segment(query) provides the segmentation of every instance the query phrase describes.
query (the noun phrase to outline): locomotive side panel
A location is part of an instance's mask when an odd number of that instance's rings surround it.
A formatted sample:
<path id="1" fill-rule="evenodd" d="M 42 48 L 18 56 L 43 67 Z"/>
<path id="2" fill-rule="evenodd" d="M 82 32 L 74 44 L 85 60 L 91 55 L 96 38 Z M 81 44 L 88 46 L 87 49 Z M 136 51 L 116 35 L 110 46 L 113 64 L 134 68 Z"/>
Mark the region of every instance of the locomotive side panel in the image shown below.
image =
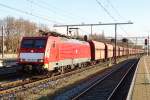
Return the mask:
<path id="1" fill-rule="evenodd" d="M 51 47 L 51 52 L 50 54 L 54 56 L 50 58 L 49 63 L 49 68 L 50 66 L 49 70 L 54 70 L 56 68 L 61 68 L 59 67 L 64 66 L 76 64 L 85 62 L 89 62 L 91 58 L 91 56 L 90 47 L 88 43 L 86 42 L 81 41 L 72 39 L 60 38 L 59 36 L 59 38 L 56 42 L 55 40 L 55 45 L 56 49 L 52 48 Z"/>

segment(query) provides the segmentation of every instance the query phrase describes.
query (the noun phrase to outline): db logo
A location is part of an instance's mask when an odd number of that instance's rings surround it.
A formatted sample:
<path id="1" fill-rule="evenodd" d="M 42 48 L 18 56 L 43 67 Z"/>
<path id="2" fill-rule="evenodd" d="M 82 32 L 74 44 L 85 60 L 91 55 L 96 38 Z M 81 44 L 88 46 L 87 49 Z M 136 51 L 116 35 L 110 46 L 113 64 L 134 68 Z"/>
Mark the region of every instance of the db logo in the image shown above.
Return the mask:
<path id="1" fill-rule="evenodd" d="M 35 51 L 31 50 L 31 54 L 32 53 Z"/>

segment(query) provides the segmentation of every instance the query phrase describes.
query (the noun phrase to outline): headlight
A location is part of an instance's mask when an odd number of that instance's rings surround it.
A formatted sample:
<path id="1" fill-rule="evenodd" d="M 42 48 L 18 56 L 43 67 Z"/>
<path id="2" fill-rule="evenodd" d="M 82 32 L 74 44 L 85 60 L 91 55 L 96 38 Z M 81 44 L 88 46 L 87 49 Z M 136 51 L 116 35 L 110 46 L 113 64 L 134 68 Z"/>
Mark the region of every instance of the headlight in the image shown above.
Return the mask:
<path id="1" fill-rule="evenodd" d="M 39 59 L 36 61 L 40 62 L 43 62 L 43 59 Z"/>

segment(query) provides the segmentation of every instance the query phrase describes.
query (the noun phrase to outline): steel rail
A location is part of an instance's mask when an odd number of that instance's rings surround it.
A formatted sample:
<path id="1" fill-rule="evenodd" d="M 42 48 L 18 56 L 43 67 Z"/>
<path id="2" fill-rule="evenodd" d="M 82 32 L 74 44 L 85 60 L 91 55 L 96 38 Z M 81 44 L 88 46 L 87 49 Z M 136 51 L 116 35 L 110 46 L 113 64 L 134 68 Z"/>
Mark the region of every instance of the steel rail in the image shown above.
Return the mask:
<path id="1" fill-rule="evenodd" d="M 114 89 L 107 99 L 108 100 L 110 100 L 113 95 L 117 90 L 120 85 L 128 74 L 137 62 L 133 63 L 135 64 L 132 64 L 125 74 L 122 78 L 118 84 Z"/>
<path id="2" fill-rule="evenodd" d="M 105 66 L 109 63 L 107 62 L 106 62 L 102 64 L 99 64 L 87 67 L 82 67 L 84 68 L 79 69 L 69 72 L 59 75 L 45 78 L 37 81 L 33 80 L 26 80 L 28 81 L 18 80 L 13 82 L 9 82 L 5 84 L 6 83 L 0 84 L 1 88 L 4 86 L 6 89 L 0 91 L 0 97 L 6 94 L 17 93 L 15 92 L 30 88 L 35 87 L 41 84 L 45 83 L 49 81 L 55 81 L 55 80 L 63 78 L 71 75 L 77 73 L 82 72 L 86 70 L 100 66 Z"/>
<path id="3" fill-rule="evenodd" d="M 113 70 L 102 78 L 90 86 L 79 94 L 72 98 L 72 100 L 76 100 L 81 97 L 81 96 L 85 94 L 89 91 L 94 87 L 103 81 L 108 77 L 123 67 L 120 67 L 118 68 L 114 70 Z M 132 67 L 134 64 L 136 63 L 132 64 Z M 129 62 L 128 61 L 128 63 L 129 63 Z"/>

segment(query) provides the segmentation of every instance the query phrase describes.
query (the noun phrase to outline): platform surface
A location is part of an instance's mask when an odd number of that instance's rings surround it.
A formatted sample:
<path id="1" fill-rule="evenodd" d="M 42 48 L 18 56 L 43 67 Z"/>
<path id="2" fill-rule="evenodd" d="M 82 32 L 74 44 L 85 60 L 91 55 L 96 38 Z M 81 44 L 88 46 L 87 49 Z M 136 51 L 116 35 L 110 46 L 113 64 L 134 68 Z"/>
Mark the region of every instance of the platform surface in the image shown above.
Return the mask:
<path id="1" fill-rule="evenodd" d="M 133 89 L 132 100 L 150 100 L 150 56 L 143 56 L 140 60 L 138 66 L 137 72 L 136 74 L 135 83 Z"/>

